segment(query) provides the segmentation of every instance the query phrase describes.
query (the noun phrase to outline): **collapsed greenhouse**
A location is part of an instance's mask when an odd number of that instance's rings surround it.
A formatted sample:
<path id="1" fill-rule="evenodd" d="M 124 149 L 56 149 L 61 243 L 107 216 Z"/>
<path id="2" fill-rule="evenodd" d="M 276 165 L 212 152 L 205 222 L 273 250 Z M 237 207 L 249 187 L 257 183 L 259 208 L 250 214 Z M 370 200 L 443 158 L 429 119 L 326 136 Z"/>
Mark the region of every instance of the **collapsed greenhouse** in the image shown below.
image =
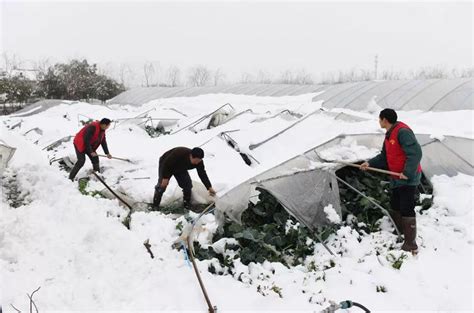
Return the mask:
<path id="1" fill-rule="evenodd" d="M 393 278 L 398 277 L 425 291 L 429 282 L 432 302 L 442 293 L 434 289 L 432 281 L 438 279 L 439 265 L 448 262 L 469 262 L 472 203 L 468 203 L 473 171 L 473 135 L 470 125 L 461 122 L 473 112 L 473 79 L 448 80 L 360 82 L 328 86 L 262 85 L 221 86 L 197 88 L 141 88 L 128 91 L 105 104 L 69 103 L 61 100 L 44 102 L 2 118 L 2 139 L 17 149 L 2 180 L 8 206 L 4 221 L 16 221 L 11 226 L 6 222 L 7 240 L 19 229 L 13 225 L 19 220 L 34 238 L 44 237 L 71 255 L 85 268 L 98 266 L 97 275 L 103 275 L 102 263 L 88 264 L 90 248 L 108 259 L 128 258 L 132 271 L 118 270 L 102 281 L 113 282 L 121 275 L 142 273 L 140 284 L 151 290 L 173 277 L 181 277 L 179 285 L 194 291 L 194 279 L 186 268 L 186 255 L 175 250 L 193 247 L 198 266 L 212 296 L 224 287 L 258 296 L 296 299 L 303 309 L 312 310 L 326 304 L 333 291 L 370 294 L 369 304 L 378 299 L 396 298 L 406 293 L 394 289 Z M 418 261 L 399 250 L 400 243 L 386 212 L 388 208 L 388 176 L 364 172 L 336 161 L 356 163 L 371 158 L 380 151 L 384 136 L 377 122 L 380 107 L 397 108 L 400 119 L 412 127 L 423 149 L 422 165 L 424 176 L 416 209 L 421 257 L 429 264 L 413 278 L 409 274 Z M 181 190 L 173 178 L 163 198 L 164 211 L 148 212 L 157 178 L 158 157 L 175 146 L 202 147 L 205 152 L 206 170 L 219 197 L 211 198 L 194 171 L 190 171 L 196 205 L 207 206 L 217 199 L 213 214 L 200 215 L 193 212 L 169 213 L 166 208 L 175 204 L 182 209 Z M 64 170 L 75 163 L 72 137 L 89 120 L 110 117 L 114 122 L 107 132 L 107 141 L 112 155 L 123 160 L 101 158 L 102 177 L 109 187 L 133 208 L 122 206 L 112 193 L 89 174 L 89 161 L 78 175 L 79 182 L 70 183 Z M 25 278 L 47 270 L 49 276 L 63 277 L 69 267 L 59 258 L 47 259 L 48 253 L 38 257 L 35 241 L 11 255 L 21 261 L 45 257 L 43 264 L 58 262 L 57 273 L 51 265 L 33 272 L 25 268 Z M 464 273 L 453 273 L 458 291 L 462 293 L 467 282 Z M 195 225 L 194 244 L 181 244 L 188 230 Z M 165 264 L 167 270 L 151 275 L 149 271 L 164 268 L 155 264 Z M 31 286 L 20 285 L 15 292 L 19 294 Z M 194 300 L 197 308 L 203 302 L 198 293 Z M 16 272 L 11 271 L 6 281 L 14 281 Z M 16 263 L 5 263 L 7 269 L 14 268 Z M 223 279 L 209 273 L 229 276 Z M 24 239 L 21 228 L 17 237 Z M 69 286 L 48 282 L 52 286 Z M 440 277 L 437 285 L 445 283 Z"/>
<path id="2" fill-rule="evenodd" d="M 339 193 L 338 182 L 342 180 L 336 176 L 336 171 L 347 165 L 329 162 L 320 156 L 324 151 L 333 147 L 347 146 L 352 149 L 356 145 L 374 149 L 380 148 L 384 135 L 378 134 L 358 134 L 356 135 L 341 135 L 277 166 L 258 175 L 234 188 L 224 195 L 220 197 L 216 203 L 218 220 L 223 224 L 226 217 L 240 223 L 242 214 L 247 208 L 247 202 L 258 194 L 257 188 L 267 191 L 293 216 L 304 225 L 314 231 L 319 227 L 332 224 L 324 210 L 328 205 L 332 206 L 341 217 L 341 202 Z M 423 157 L 422 166 L 424 175 L 429 179 L 435 175 L 446 175 L 451 176 L 461 173 L 474 176 L 474 160 L 473 156 L 474 140 L 466 138 L 447 136 L 441 140 L 433 138 L 429 135 L 417 134 L 417 138 L 423 150 Z M 365 160 L 352 158 L 349 162 L 359 162 Z"/>
<path id="3" fill-rule="evenodd" d="M 238 107 L 229 103 L 210 109 L 188 110 L 190 106 L 178 107 L 154 107 L 132 117 L 115 118 L 113 127 L 135 125 L 147 130 L 151 137 L 167 134 L 172 136 L 187 131 L 196 133 L 213 128 L 219 129 L 218 133 L 211 134 L 204 144 L 216 137 L 221 138 L 242 157 L 245 164 L 252 166 L 261 164 L 252 153 L 268 145 L 270 149 L 284 133 L 292 129 L 303 128 L 302 122 L 314 116 L 322 115 L 350 123 L 367 121 L 366 117 L 358 116 L 352 111 L 338 111 L 333 109 L 361 110 L 369 106 L 371 101 L 376 101 L 377 106 L 392 107 L 398 110 L 409 110 L 436 111 L 472 109 L 473 95 L 473 79 L 467 79 L 360 82 L 326 86 L 322 85 L 297 86 L 293 85 L 259 85 L 245 84 L 233 86 L 178 88 L 137 88 L 125 92 L 108 102 L 108 106 L 119 108 L 123 105 L 141 105 L 147 102 L 174 97 L 190 97 L 212 93 L 219 94 L 230 93 L 237 94 L 278 97 L 290 96 L 314 92 L 313 102 L 323 102 L 321 107 L 301 114 L 290 107 L 270 113 L 254 112 L 255 108 Z M 360 145 L 379 150 L 383 138 L 381 134 L 338 136 L 299 155 L 285 160 L 279 165 L 259 173 L 227 191 L 217 202 L 217 215 L 225 214 L 233 220 L 239 221 L 248 199 L 255 195 L 256 186 L 270 192 L 293 215 L 310 228 L 327 224 L 322 208 L 331 203 L 340 215 L 338 189 L 334 173 L 341 165 L 329 168 L 312 168 L 316 162 L 322 162 L 317 153 L 327 147 L 339 145 L 344 138 L 352 138 Z M 418 138 L 423 147 L 424 156 L 422 164 L 426 177 L 442 174 L 472 173 L 472 139 L 451 136 L 447 136 L 441 141 L 419 133 Z M 63 160 L 70 168 L 74 161 L 73 157 L 64 155 L 60 146 L 71 141 L 72 134 L 53 140 L 48 136 L 42 136 L 41 126 L 26 130 L 26 134 L 43 144 L 46 151 L 60 149 L 50 157 L 50 161 Z M 275 130 L 273 134 L 245 146 L 241 139 L 244 134 L 257 131 L 252 129 L 258 124 L 276 118 L 286 120 L 287 126 Z M 72 105 L 73 103 L 56 100 L 48 100 L 31 105 L 13 116 L 21 120 L 61 104 Z M 79 113 L 77 119 L 83 123 L 91 118 Z M 248 128 L 247 133 L 240 130 L 244 124 Z M 310 190 L 304 186 L 318 186 Z M 161 129 L 158 133 L 149 130 Z M 14 124 L 12 130 L 20 124 Z"/>

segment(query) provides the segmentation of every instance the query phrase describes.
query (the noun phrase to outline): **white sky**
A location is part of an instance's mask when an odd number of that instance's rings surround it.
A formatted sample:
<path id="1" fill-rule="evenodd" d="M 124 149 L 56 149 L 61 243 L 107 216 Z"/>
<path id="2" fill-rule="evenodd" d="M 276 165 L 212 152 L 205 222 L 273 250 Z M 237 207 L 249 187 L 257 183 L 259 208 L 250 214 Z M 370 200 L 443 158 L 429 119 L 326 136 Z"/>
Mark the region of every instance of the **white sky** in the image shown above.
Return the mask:
<path id="1" fill-rule="evenodd" d="M 458 3 L 446 2 L 439 3 L 341 2 L 256 2 L 140 2 L 124 1 L 88 2 L 51 2 L 43 1 L 25 2 L 0 0 L 1 4 L 1 50 L 19 54 L 22 58 L 35 60 L 46 57 L 60 61 L 82 56 L 100 64 L 125 62 L 136 63 L 147 61 L 159 62 L 165 67 L 175 63 L 183 68 L 197 64 L 204 64 L 214 69 L 220 67 L 229 73 L 237 73 L 262 69 L 275 73 L 288 68 L 304 68 L 313 73 L 317 73 L 357 67 L 372 69 L 375 54 L 379 54 L 379 68 L 401 70 L 414 69 L 428 65 L 440 65 L 448 67 L 470 67 L 473 63 L 473 6 L 471 2 Z"/>

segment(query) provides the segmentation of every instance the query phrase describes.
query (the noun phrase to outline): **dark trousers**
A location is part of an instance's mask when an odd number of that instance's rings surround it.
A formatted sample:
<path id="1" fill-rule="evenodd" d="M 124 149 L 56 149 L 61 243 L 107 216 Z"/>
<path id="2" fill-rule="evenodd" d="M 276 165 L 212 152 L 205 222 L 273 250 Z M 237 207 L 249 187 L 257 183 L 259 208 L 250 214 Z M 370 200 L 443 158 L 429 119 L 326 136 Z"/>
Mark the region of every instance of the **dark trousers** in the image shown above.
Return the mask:
<path id="1" fill-rule="evenodd" d="M 83 166 L 85 162 L 85 159 L 86 153 L 89 158 L 90 159 L 93 166 L 93 170 L 97 172 L 100 172 L 99 161 L 99 157 L 97 156 L 92 156 L 88 153 L 83 152 L 79 152 L 76 146 L 74 145 L 77 158 L 77 161 L 71 171 L 69 175 L 69 179 L 74 180 L 75 177 L 79 171 Z"/>
<path id="2" fill-rule="evenodd" d="M 178 184 L 182 189 L 183 193 L 183 197 L 184 203 L 189 205 L 191 200 L 192 182 L 188 170 L 180 173 L 176 173 L 173 175 L 176 179 Z M 161 168 L 159 168 L 159 176 L 158 183 L 155 187 L 155 192 L 153 202 L 154 207 L 159 207 L 162 197 L 166 189 L 160 186 L 163 178 Z"/>
<path id="3" fill-rule="evenodd" d="M 414 212 L 415 204 L 415 200 L 416 186 L 411 186 L 405 185 L 407 186 L 402 186 L 392 189 L 391 198 L 391 206 L 392 210 L 400 212 L 402 217 L 415 217 L 415 210 Z"/>

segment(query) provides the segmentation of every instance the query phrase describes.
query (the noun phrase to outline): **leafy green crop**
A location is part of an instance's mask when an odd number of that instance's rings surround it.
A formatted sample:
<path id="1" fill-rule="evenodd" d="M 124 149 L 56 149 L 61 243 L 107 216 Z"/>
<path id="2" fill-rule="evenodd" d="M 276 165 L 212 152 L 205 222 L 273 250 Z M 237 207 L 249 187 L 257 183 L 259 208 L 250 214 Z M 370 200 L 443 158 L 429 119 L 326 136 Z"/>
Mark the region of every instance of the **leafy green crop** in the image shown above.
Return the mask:
<path id="1" fill-rule="evenodd" d="M 313 254 L 314 250 L 314 240 L 313 235 L 308 228 L 298 223 L 294 217 L 290 216 L 274 197 L 265 190 L 259 189 L 260 192 L 258 204 L 249 203 L 249 208 L 242 213 L 242 225 L 233 222 L 229 222 L 224 225 L 222 234 L 216 234 L 212 240 L 215 242 L 223 238 L 234 238 L 238 241 L 239 245 L 226 246 L 226 250 L 238 251 L 234 258 L 240 257 L 242 263 L 247 265 L 251 262 L 263 263 L 266 260 L 272 262 L 280 262 L 288 266 L 302 264 L 306 256 Z M 215 252 L 211 247 L 204 249 L 195 242 L 195 248 L 196 254 L 199 259 L 208 259 L 217 258 L 222 266 L 232 267 L 232 261 L 229 257 Z"/>
<path id="2" fill-rule="evenodd" d="M 101 198 L 105 198 L 101 193 L 100 191 L 96 190 L 91 191 L 87 191 L 87 189 L 89 182 L 89 178 L 82 178 L 80 179 L 79 180 L 79 184 L 78 188 L 81 193 L 81 194 L 90 196 L 95 197 L 97 196 Z"/>
<path id="3" fill-rule="evenodd" d="M 241 218 L 242 224 L 229 221 L 224 224 L 222 233 L 214 234 L 213 243 L 223 238 L 233 238 L 238 241 L 238 245 L 226 245 L 224 253 L 217 253 L 211 246 L 204 248 L 195 242 L 195 250 L 197 259 L 211 259 L 216 258 L 224 269 L 228 270 L 233 267 L 233 260 L 239 258 L 242 263 L 247 265 L 251 262 L 261 263 L 265 261 L 279 262 L 287 266 L 294 266 L 303 264 L 306 257 L 314 254 L 314 246 L 316 239 L 312 231 L 300 223 L 284 209 L 270 193 L 263 189 L 259 189 L 259 201 L 255 204 L 249 203 Z M 344 225 L 349 225 L 355 229 L 364 233 L 374 232 L 379 230 L 380 219 L 384 216 L 383 212 L 365 197 L 360 195 L 343 184 L 339 183 L 340 196 Z M 390 209 L 390 184 L 386 175 L 363 172 L 357 169 L 346 167 L 337 171 L 336 175 L 344 180 L 386 209 Z M 326 239 L 338 229 L 334 227 L 321 227 L 316 230 L 322 240 Z M 422 204 L 423 208 L 431 206 L 431 199 L 426 198 Z M 424 181 L 424 191 L 432 191 L 431 187 Z M 401 265 L 404 259 L 394 260 L 395 267 Z M 210 271 L 216 272 L 215 266 L 210 266 Z M 347 219 L 352 214 L 355 218 Z"/>

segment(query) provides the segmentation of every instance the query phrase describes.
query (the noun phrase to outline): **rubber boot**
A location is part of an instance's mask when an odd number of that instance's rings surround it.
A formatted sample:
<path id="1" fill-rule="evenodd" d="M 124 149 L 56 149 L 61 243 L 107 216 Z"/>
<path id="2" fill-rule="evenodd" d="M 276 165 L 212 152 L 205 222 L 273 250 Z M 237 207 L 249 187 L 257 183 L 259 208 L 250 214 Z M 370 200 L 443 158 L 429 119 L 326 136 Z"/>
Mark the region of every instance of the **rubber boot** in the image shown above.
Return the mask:
<path id="1" fill-rule="evenodd" d="M 404 242 L 401 248 L 404 251 L 410 252 L 414 255 L 418 253 L 418 247 L 416 243 L 416 233 L 417 235 L 416 226 L 416 217 L 402 217 L 401 222 L 402 220 L 402 225 L 404 237 Z"/>
<path id="2" fill-rule="evenodd" d="M 183 204 L 185 209 L 190 210 L 192 209 L 191 200 L 191 189 L 183 189 Z"/>
<path id="3" fill-rule="evenodd" d="M 394 210 L 390 211 L 390 215 L 393 220 L 393 221 L 395 224 L 395 226 L 398 230 L 400 234 L 403 234 L 402 219 L 400 212 L 401 211 L 397 211 Z"/>
<path id="4" fill-rule="evenodd" d="M 153 200 L 153 210 L 158 210 L 162 199 L 162 196 L 165 190 L 158 186 L 155 186 L 155 190 Z"/>

